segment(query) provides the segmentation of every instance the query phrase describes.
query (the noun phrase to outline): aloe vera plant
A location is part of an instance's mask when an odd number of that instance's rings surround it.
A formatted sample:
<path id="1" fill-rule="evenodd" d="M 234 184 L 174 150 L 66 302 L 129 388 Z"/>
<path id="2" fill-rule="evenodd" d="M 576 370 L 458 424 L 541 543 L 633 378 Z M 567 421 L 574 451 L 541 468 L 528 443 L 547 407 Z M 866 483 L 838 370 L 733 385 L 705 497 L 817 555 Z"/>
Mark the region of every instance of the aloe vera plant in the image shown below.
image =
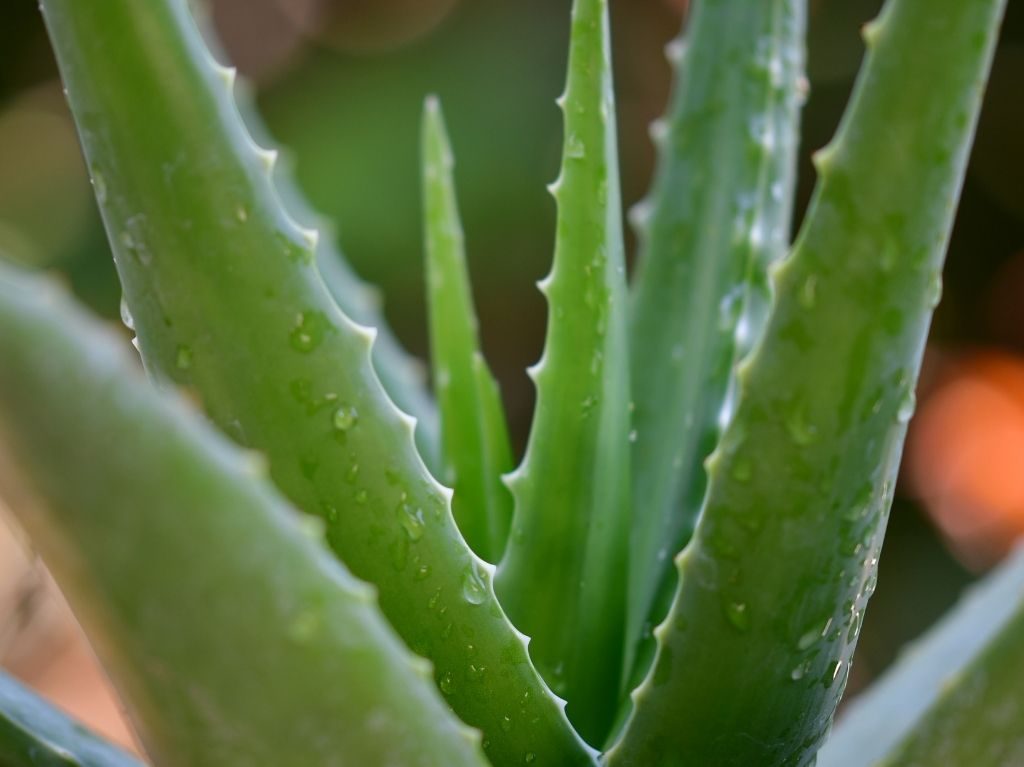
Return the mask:
<path id="1" fill-rule="evenodd" d="M 868 55 L 837 138 L 815 156 L 820 182 L 803 226 L 789 246 L 806 9 L 802 0 L 697 0 L 673 57 L 677 75 L 670 115 L 654 130 L 660 161 L 652 193 L 636 214 L 642 249 L 632 286 L 625 273 L 608 0 L 573 2 L 561 174 L 551 188 L 558 212 L 553 270 L 540 286 L 548 301 L 547 345 L 532 373 L 539 397 L 524 459 L 515 467 L 499 390 L 480 351 L 452 172 L 453 160 L 438 101 L 427 99 L 422 132 L 424 212 L 435 406 L 348 267 L 275 163 L 276 153 L 256 145 L 233 97 L 234 74 L 210 55 L 184 0 L 42 0 L 43 9 L 123 286 L 127 316 L 151 382 L 140 381 L 113 340 L 41 278 L 0 271 L 0 488 L 56 573 L 126 703 L 146 753 L 155 765 L 805 765 L 814 763 L 843 691 L 875 572 L 928 324 L 939 294 L 941 266 L 1005 0 L 892 0 L 864 32 Z M 1024 663 L 1017 610 L 991 597 L 967 605 L 978 633 L 957 655 L 958 677 L 938 685 L 926 652 L 864 703 L 865 711 L 824 752 L 823 763 L 1001 765 L 1022 749 L 1012 715 Z M 5 683 L 0 694 L 0 764 L 130 764 Z M 915 706 L 883 735 L 887 696 L 915 695 Z M 1001 595 L 1021 578 L 1013 563 L 988 588 Z M 966 620 L 953 618 L 933 642 L 946 647 Z M 203 416 L 174 392 L 186 388 Z"/>

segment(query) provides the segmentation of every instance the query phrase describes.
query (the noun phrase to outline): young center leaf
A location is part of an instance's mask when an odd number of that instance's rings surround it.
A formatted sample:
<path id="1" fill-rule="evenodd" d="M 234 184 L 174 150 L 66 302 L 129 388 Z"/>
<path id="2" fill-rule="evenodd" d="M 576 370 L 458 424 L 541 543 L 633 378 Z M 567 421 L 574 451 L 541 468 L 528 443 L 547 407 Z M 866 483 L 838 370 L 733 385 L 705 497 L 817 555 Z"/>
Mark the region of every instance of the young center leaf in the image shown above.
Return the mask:
<path id="1" fill-rule="evenodd" d="M 567 87 L 560 102 L 565 119 L 562 170 L 552 189 L 558 208 L 553 269 L 540 286 L 549 303 L 547 336 L 542 360 L 530 371 L 537 388 L 537 404 L 525 457 L 509 481 L 515 501 L 512 535 L 497 574 L 497 589 L 514 622 L 532 638 L 531 656 L 556 692 L 566 698 L 569 718 L 590 743 L 600 743 L 607 733 L 617 704 L 623 652 L 629 523 L 629 395 L 625 277 L 607 0 L 577 0 L 573 6 Z"/>

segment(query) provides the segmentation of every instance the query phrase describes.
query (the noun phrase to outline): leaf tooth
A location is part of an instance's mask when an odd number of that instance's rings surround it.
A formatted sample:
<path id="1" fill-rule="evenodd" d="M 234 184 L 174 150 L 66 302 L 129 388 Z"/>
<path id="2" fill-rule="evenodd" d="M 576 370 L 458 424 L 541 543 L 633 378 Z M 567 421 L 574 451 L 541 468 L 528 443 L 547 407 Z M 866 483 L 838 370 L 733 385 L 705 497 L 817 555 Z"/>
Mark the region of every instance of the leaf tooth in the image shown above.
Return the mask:
<path id="1" fill-rule="evenodd" d="M 214 67 L 215 74 L 222 82 L 229 92 L 234 90 L 237 80 L 237 68 L 230 66 L 226 66 L 215 62 Z"/>
<path id="2" fill-rule="evenodd" d="M 645 197 L 630 207 L 627 216 L 630 224 L 634 231 L 637 235 L 646 237 L 649 232 L 651 222 L 654 210 L 654 204 L 650 197 Z"/>
<path id="3" fill-rule="evenodd" d="M 320 236 L 319 229 L 304 227 L 296 223 L 296 227 L 300 236 L 308 247 L 315 252 L 319 244 Z"/>
<path id="4" fill-rule="evenodd" d="M 275 149 L 265 149 L 253 143 L 253 145 L 257 159 L 268 174 L 272 174 L 279 157 L 279 152 Z"/>
<path id="5" fill-rule="evenodd" d="M 526 368 L 526 373 L 527 375 L 535 385 L 539 385 L 541 377 L 546 369 L 546 355 L 542 355 L 541 360 Z"/>
<path id="6" fill-rule="evenodd" d="M 813 153 L 811 157 L 812 163 L 820 178 L 824 176 L 834 167 L 838 150 L 838 144 L 835 139 Z"/>
<path id="7" fill-rule="evenodd" d="M 866 47 L 870 49 L 877 46 L 884 28 L 884 18 L 882 14 L 862 25 L 860 32 L 863 41 Z"/>
<path id="8" fill-rule="evenodd" d="M 686 55 L 688 45 L 688 41 L 686 35 L 679 35 L 667 43 L 664 48 L 664 54 L 667 60 L 672 66 L 676 68 L 680 67 Z"/>
<path id="9" fill-rule="evenodd" d="M 670 131 L 669 120 L 664 116 L 654 119 L 649 125 L 648 130 L 649 136 L 656 149 L 660 152 L 666 148 Z"/>
<path id="10" fill-rule="evenodd" d="M 545 298 L 550 299 L 549 291 L 555 280 L 555 269 L 553 268 L 546 276 L 540 279 L 535 283 L 537 288 Z"/>

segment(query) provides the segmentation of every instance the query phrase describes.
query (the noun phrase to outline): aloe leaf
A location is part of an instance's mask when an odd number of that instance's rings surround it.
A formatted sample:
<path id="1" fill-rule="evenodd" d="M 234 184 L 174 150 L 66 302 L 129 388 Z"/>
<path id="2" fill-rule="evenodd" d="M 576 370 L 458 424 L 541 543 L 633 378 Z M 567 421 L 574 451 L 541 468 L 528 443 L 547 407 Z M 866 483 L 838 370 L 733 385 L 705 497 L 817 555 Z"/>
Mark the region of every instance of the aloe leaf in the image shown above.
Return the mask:
<path id="1" fill-rule="evenodd" d="M 280 161 L 275 167 L 274 184 L 284 206 L 300 225 L 319 231 L 315 251 L 317 268 L 329 292 L 345 315 L 355 322 L 376 329 L 375 338 L 371 353 L 373 366 L 385 390 L 398 408 L 416 419 L 415 442 L 422 458 L 432 472 L 439 475 L 441 467 L 441 444 L 439 420 L 436 404 L 427 392 L 425 366 L 406 352 L 385 322 L 378 291 L 363 281 L 353 270 L 336 244 L 338 239 L 333 224 L 311 209 L 295 185 L 290 172 L 286 172 L 285 163 Z M 246 126 L 253 126 L 253 119 L 245 114 Z"/>
<path id="2" fill-rule="evenodd" d="M 677 73 L 669 116 L 652 131 L 660 156 L 651 195 L 633 211 L 642 247 L 632 294 L 631 343 L 635 441 L 633 445 L 633 536 L 630 579 L 627 674 L 646 671 L 653 651 L 652 627 L 664 618 L 677 581 L 672 559 L 690 538 L 707 485 L 702 463 L 713 448 L 728 417 L 736 359 L 748 350 L 763 327 L 769 298 L 767 270 L 788 248 L 802 84 L 805 0 L 695 0 L 684 36 L 668 48 Z"/>
<path id="3" fill-rule="evenodd" d="M 907 648 L 895 665 L 847 707 L 818 757 L 818 767 L 866 767 L 873 765 L 944 765 L 948 767 L 988 767 L 1024 763 L 1024 738 L 1017 701 L 1024 682 L 1024 550 L 1020 550 L 970 591 L 963 600 L 920 639 Z"/>
<path id="4" fill-rule="evenodd" d="M 314 234 L 300 230 L 283 211 L 270 178 L 274 155 L 253 146 L 230 96 L 231 73 L 212 61 L 182 0 L 109 0 L 100 6 L 71 0 L 45 0 L 43 6 L 147 369 L 157 376 L 191 386 L 212 419 L 241 443 L 267 453 L 272 478 L 295 505 L 326 520 L 328 543 L 355 575 L 377 586 L 382 610 L 411 648 L 434 662 L 435 680 L 458 716 L 483 731 L 487 753 L 496 764 L 520 764 L 530 754 L 538 765 L 590 763 L 592 755 L 569 726 L 562 708 L 530 664 L 524 638 L 509 623 L 493 595 L 490 569 L 473 554 L 458 532 L 448 505 L 449 495 L 428 473 L 413 444 L 413 422 L 392 405 L 369 362 L 373 333 L 352 323 L 336 306 L 314 265 Z"/>
<path id="5" fill-rule="evenodd" d="M 515 500 L 512 535 L 497 574 L 497 589 L 514 622 L 532 637 L 531 656 L 555 691 L 566 698 L 569 717 L 587 740 L 599 743 L 607 733 L 618 697 L 618 677 L 622 662 L 629 513 L 629 391 L 626 328 L 626 289 L 621 225 L 619 179 L 606 0 L 577 0 L 573 5 L 568 81 L 561 103 L 566 120 L 561 177 L 551 188 L 559 208 L 553 271 L 540 285 L 550 305 L 544 358 L 530 371 L 537 388 L 537 404 L 525 458 L 508 482 Z"/>
<path id="6" fill-rule="evenodd" d="M 141 763 L 126 752 L 90 732 L 5 673 L 0 672 L 0 765 L 7 767 L 141 767 Z"/>
<path id="7" fill-rule="evenodd" d="M 868 56 L 836 140 L 816 157 L 821 179 L 792 256 L 774 271 L 775 306 L 762 340 L 738 370 L 738 410 L 709 461 L 709 493 L 692 541 L 677 559 L 681 581 L 668 617 L 654 632 L 660 646 L 651 673 L 634 695 L 634 711 L 608 762 L 610 766 L 687 763 L 701 764 L 805 765 L 812 762 L 843 690 L 863 611 L 875 583 L 877 561 L 928 326 L 938 295 L 941 268 L 1004 0 L 890 0 L 880 18 L 866 29 Z"/>
<path id="8" fill-rule="evenodd" d="M 227 443 L 173 397 L 161 395 L 135 374 L 115 335 L 98 328 L 42 281 L 0 274 L 0 432 L 4 447 L 0 469 L 0 487 L 53 571 L 129 706 L 142 740 L 156 764 L 219 765 L 231 764 L 276 765 L 338 764 L 340 759 L 360 764 L 485 765 L 478 735 L 455 718 L 431 682 L 428 664 L 410 654 L 378 611 L 371 590 L 351 577 L 299 524 L 298 518 L 271 487 L 261 464 Z"/>
<path id="9" fill-rule="evenodd" d="M 444 481 L 455 489 L 451 508 L 460 529 L 473 550 L 490 563 L 498 561 L 504 549 L 512 513 L 512 499 L 501 477 L 512 469 L 512 456 L 499 390 L 481 355 L 452 173 L 454 163 L 439 104 L 434 97 L 426 101 L 422 130 L 423 182 L 425 209 L 426 266 L 433 372 L 442 419 L 441 429 L 444 458 Z"/>
<path id="10" fill-rule="evenodd" d="M 386 392 L 399 408 L 417 419 L 416 444 L 427 466 L 436 475 L 441 471 L 438 409 L 426 389 L 426 370 L 423 364 L 404 350 L 385 321 L 379 290 L 363 281 L 355 272 L 341 251 L 334 223 L 313 208 L 297 184 L 291 155 L 283 151 L 274 165 L 274 188 L 288 214 L 301 226 L 319 232 L 315 248 L 317 267 L 326 286 L 342 311 L 354 322 L 375 329 L 376 335 L 371 356 L 374 367 Z M 243 80 L 237 80 L 234 89 L 235 101 L 248 131 L 259 146 L 271 146 L 275 142 L 257 110 L 251 87 Z M 206 7 L 192 7 L 197 23 L 214 55 L 226 58 L 220 48 Z"/>

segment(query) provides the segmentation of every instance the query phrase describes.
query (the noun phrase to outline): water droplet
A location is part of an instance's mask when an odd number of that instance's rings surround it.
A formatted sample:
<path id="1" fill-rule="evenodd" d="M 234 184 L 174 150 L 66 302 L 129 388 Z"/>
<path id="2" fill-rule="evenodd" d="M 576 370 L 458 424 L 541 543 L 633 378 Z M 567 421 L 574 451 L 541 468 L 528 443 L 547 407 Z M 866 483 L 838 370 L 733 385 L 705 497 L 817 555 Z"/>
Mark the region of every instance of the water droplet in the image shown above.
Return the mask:
<path id="1" fill-rule="evenodd" d="M 392 558 L 392 564 L 397 571 L 402 572 L 405 570 L 408 561 L 409 541 L 407 537 L 402 536 L 394 540 L 390 547 Z"/>
<path id="2" fill-rule="evenodd" d="M 810 275 L 805 280 L 800 288 L 799 297 L 799 302 L 802 307 L 809 310 L 813 308 L 816 304 L 817 278 L 815 275 Z"/>
<path id="3" fill-rule="evenodd" d="M 508 716 L 503 716 L 500 722 L 500 726 L 503 731 L 507 733 L 511 731 L 512 727 L 512 719 Z"/>
<path id="4" fill-rule="evenodd" d="M 361 504 L 365 504 L 368 498 L 368 494 L 365 489 L 361 489 L 357 491 L 354 497 L 356 503 Z"/>
<path id="5" fill-rule="evenodd" d="M 431 573 L 431 568 L 429 564 L 424 564 L 418 567 L 414 575 L 414 580 L 418 581 L 422 581 L 428 579 Z"/>
<path id="6" fill-rule="evenodd" d="M 290 335 L 291 346 L 296 350 L 303 353 L 307 353 L 317 348 L 323 340 L 330 326 L 327 317 L 319 311 L 309 311 L 297 315 L 295 324 Z"/>
<path id="7" fill-rule="evenodd" d="M 916 396 L 913 389 L 908 388 L 901 399 L 897 411 L 897 418 L 900 423 L 907 423 L 912 417 L 916 408 Z"/>
<path id="8" fill-rule="evenodd" d="M 440 689 L 443 694 L 448 695 L 452 694 L 454 687 L 454 682 L 452 673 L 447 670 L 441 677 L 438 683 Z"/>
<path id="9" fill-rule="evenodd" d="M 796 408 L 790 415 L 786 422 L 786 428 L 792 440 L 799 446 L 807 446 L 815 442 L 817 438 L 817 427 L 807 421 L 806 416 L 802 408 Z"/>
<path id="10" fill-rule="evenodd" d="M 586 397 L 581 403 L 581 410 L 584 417 L 588 416 L 593 410 L 597 403 L 597 398 L 591 395 Z"/>
<path id="11" fill-rule="evenodd" d="M 833 660 L 828 666 L 822 678 L 822 682 L 826 688 L 831 687 L 834 683 L 843 667 L 843 662 L 840 660 Z"/>
<path id="12" fill-rule="evenodd" d="M 102 174 L 94 169 L 92 175 L 92 183 L 97 201 L 100 206 L 104 205 L 107 199 L 107 188 L 105 180 Z"/>
<path id="13" fill-rule="evenodd" d="M 750 626 L 750 615 L 746 604 L 741 602 L 733 602 L 731 601 L 725 604 L 725 613 L 729 622 L 733 627 L 742 632 L 746 632 Z"/>
<path id="14" fill-rule="evenodd" d="M 338 431 L 345 432 L 355 426 L 358 421 L 358 412 L 354 406 L 348 405 L 343 405 L 334 412 L 333 419 L 334 428 Z M 359 467 L 355 464 L 357 472 Z"/>
<path id="15" fill-rule="evenodd" d="M 440 601 L 442 591 L 439 587 L 431 596 L 428 601 L 428 608 L 432 610 L 437 608 Z"/>
<path id="16" fill-rule="evenodd" d="M 802 679 L 809 669 L 809 662 L 805 661 L 805 662 L 795 667 L 790 673 L 790 679 L 794 681 L 798 681 Z"/>
<path id="17" fill-rule="evenodd" d="M 486 600 L 487 596 L 486 588 L 479 571 L 479 567 L 474 561 L 465 571 L 463 579 L 463 595 L 467 602 L 473 605 L 480 605 Z"/>
<path id="18" fill-rule="evenodd" d="M 175 360 L 176 366 L 180 370 L 187 370 L 192 367 L 193 357 L 192 351 L 188 346 L 180 345 L 177 348 Z"/>
<path id="19" fill-rule="evenodd" d="M 572 159 L 583 159 L 586 155 L 586 149 L 581 139 L 575 134 L 570 134 L 566 140 L 565 149 L 565 157 Z"/>
<path id="20" fill-rule="evenodd" d="M 633 429 L 629 432 L 628 439 L 630 443 L 635 443 L 638 438 L 638 433 L 636 429 Z"/>
<path id="21" fill-rule="evenodd" d="M 418 542 L 422 537 L 424 532 L 424 519 L 422 509 L 413 507 L 404 501 L 401 501 L 396 510 L 399 522 L 411 542 Z"/>
<path id="22" fill-rule="evenodd" d="M 937 306 L 941 300 L 943 289 L 943 283 L 941 274 L 936 274 L 929 283 L 927 295 L 928 305 L 933 308 Z"/>
<path id="23" fill-rule="evenodd" d="M 245 223 L 249 218 L 249 214 L 247 209 L 244 205 L 240 204 L 236 209 L 236 216 L 237 220 L 241 223 Z"/>
<path id="24" fill-rule="evenodd" d="M 536 761 L 536 755 L 532 752 L 527 752 L 524 759 L 525 763 L 530 764 Z"/>
<path id="25" fill-rule="evenodd" d="M 358 463 L 353 462 L 349 467 L 345 475 L 345 479 L 348 484 L 354 485 L 358 479 L 360 468 Z"/>
<path id="26" fill-rule="evenodd" d="M 477 666 L 471 663 L 468 668 L 468 672 L 467 674 L 470 681 L 479 682 L 483 680 L 486 672 L 486 667 L 482 666 Z"/>
<path id="27" fill-rule="evenodd" d="M 825 621 L 824 626 L 817 625 L 805 632 L 798 640 L 797 645 L 797 649 L 802 652 L 808 650 L 823 637 L 826 635 L 832 623 L 831 617 Z"/>

